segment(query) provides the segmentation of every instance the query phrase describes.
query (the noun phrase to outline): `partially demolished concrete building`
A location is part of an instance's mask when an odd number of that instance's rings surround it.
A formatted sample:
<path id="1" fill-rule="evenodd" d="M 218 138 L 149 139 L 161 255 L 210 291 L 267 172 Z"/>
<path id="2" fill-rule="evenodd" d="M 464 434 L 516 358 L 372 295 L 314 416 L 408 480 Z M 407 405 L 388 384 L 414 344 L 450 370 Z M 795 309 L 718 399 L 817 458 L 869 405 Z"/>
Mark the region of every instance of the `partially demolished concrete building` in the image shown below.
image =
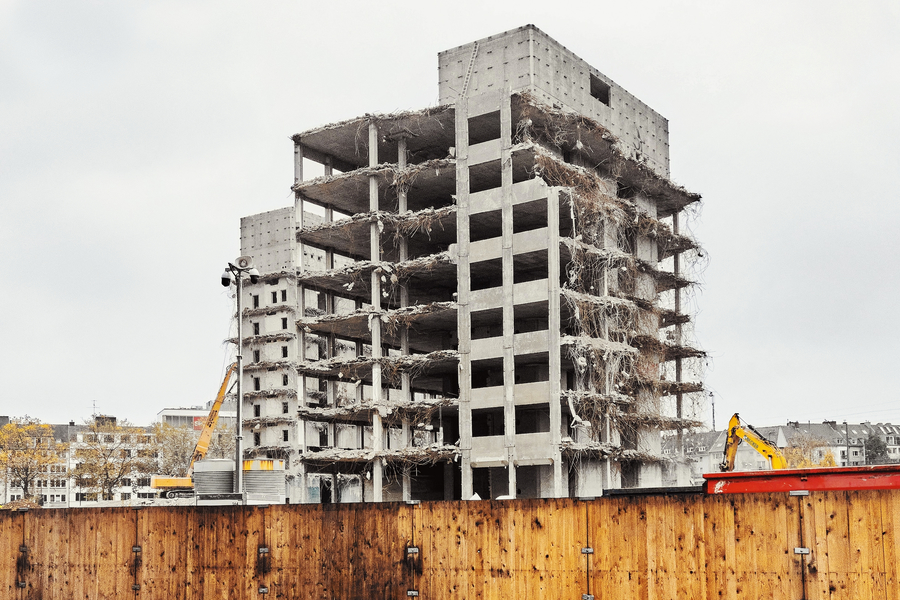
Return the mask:
<path id="1" fill-rule="evenodd" d="M 439 53 L 439 107 L 386 115 L 368 115 L 293 135 L 295 157 L 294 206 L 241 219 L 241 253 L 252 256 L 263 276 L 259 284 L 245 287 L 244 307 L 245 405 L 244 437 L 248 455 L 288 459 L 290 502 L 331 502 L 469 498 L 594 496 L 609 488 L 659 485 L 667 458 L 661 451 L 661 434 L 694 426 L 691 395 L 700 395 L 702 353 L 687 342 L 690 321 L 684 293 L 693 285 L 684 270 L 699 253 L 697 242 L 683 232 L 683 213 L 701 198 L 670 182 L 667 120 L 538 29 L 530 25 Z M 311 160 L 324 165 L 324 177 L 303 179 Z"/>

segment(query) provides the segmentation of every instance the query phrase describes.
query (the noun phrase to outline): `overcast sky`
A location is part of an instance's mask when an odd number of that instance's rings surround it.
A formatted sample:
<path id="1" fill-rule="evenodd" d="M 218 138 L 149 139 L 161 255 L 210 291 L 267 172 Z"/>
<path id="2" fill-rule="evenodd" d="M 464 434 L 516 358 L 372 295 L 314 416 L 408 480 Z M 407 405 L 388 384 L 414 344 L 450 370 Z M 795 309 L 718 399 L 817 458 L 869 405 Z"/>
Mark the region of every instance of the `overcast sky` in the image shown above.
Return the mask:
<path id="1" fill-rule="evenodd" d="M 694 232 L 711 256 L 698 296 L 697 337 L 711 357 L 706 382 L 715 395 L 718 427 L 736 410 L 755 425 L 826 419 L 900 423 L 897 381 L 900 340 L 896 238 L 900 220 L 900 6 L 896 1 L 722 2 L 376 2 L 82 1 L 0 0 L 0 248 L 3 269 L 0 300 L 0 415 L 30 415 L 49 422 L 83 421 L 95 411 L 146 424 L 164 407 L 199 405 L 213 398 L 230 357 L 222 342 L 229 334 L 230 300 L 218 281 L 221 271 L 239 252 L 239 217 L 292 204 L 292 133 L 364 114 L 437 104 L 437 52 L 532 22 L 669 119 L 672 178 L 705 198 Z"/>

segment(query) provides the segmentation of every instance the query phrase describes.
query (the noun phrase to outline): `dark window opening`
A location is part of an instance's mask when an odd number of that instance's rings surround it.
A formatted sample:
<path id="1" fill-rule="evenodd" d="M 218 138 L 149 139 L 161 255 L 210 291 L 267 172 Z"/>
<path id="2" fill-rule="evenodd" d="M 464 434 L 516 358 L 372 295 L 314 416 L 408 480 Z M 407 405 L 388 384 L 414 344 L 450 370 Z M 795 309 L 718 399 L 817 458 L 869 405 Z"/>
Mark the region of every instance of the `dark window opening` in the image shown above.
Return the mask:
<path id="1" fill-rule="evenodd" d="M 253 362 L 260 362 L 260 350 L 254 350 L 253 353 Z"/>
<path id="2" fill-rule="evenodd" d="M 283 414 L 288 414 L 289 412 L 289 403 L 287 402 L 283 402 L 282 405 L 282 410 Z"/>
<path id="3" fill-rule="evenodd" d="M 501 138 L 501 121 L 500 110 L 467 119 L 468 120 L 469 140 L 469 145 L 472 145 Z"/>
<path id="4" fill-rule="evenodd" d="M 502 219 L 500 210 L 495 210 L 477 214 L 470 217 L 470 242 L 474 242 L 488 239 L 497 238 L 502 236 Z"/>
<path id="5" fill-rule="evenodd" d="M 288 374 L 283 374 L 282 377 L 282 385 L 285 386 L 289 385 L 289 378 Z"/>
<path id="6" fill-rule="evenodd" d="M 472 437 L 482 437 L 504 435 L 504 412 L 503 408 L 492 408 L 490 409 L 480 409 L 472 411 Z"/>
<path id="7" fill-rule="evenodd" d="M 282 356 L 283 358 L 287 358 L 288 356 L 288 346 L 282 346 L 281 348 L 282 352 Z"/>
<path id="8" fill-rule="evenodd" d="M 257 336 L 260 335 L 260 323 L 256 322 L 252 324 L 253 328 L 253 335 Z"/>
<path id="9" fill-rule="evenodd" d="M 550 409 L 548 404 L 543 405 L 525 406 L 517 406 L 515 410 L 515 422 L 516 434 L 546 433 L 550 431 Z"/>
<path id="10" fill-rule="evenodd" d="M 499 337 L 503 335 L 502 324 L 502 309 L 497 308 L 489 310 L 473 312 L 470 317 L 471 327 L 471 340 L 482 339 L 495 337 Z"/>
<path id="11" fill-rule="evenodd" d="M 281 290 L 280 295 L 281 293 L 281 300 L 282 302 L 286 302 L 287 300 L 287 291 L 285 290 Z"/>
<path id="12" fill-rule="evenodd" d="M 254 433 L 253 435 L 254 445 L 256 446 L 260 446 L 261 444 L 261 437 L 260 433 Z"/>
<path id="13" fill-rule="evenodd" d="M 547 315 L 546 303 L 537 302 L 537 303 L 514 305 L 514 333 L 518 334 L 531 332 L 548 330 L 549 326 L 549 319 Z"/>
<path id="14" fill-rule="evenodd" d="M 499 158 L 498 160 L 490 161 L 469 167 L 469 189 L 470 193 L 474 193 L 501 187 L 502 183 L 502 172 Z"/>
<path id="15" fill-rule="evenodd" d="M 479 388 L 501 386 L 504 384 L 504 379 L 502 359 L 493 359 L 481 361 L 473 361 L 471 378 L 472 380 L 472 388 Z"/>
<path id="16" fill-rule="evenodd" d="M 287 442 L 288 440 L 289 442 L 289 430 L 285 429 L 286 430 L 282 430 L 282 433 L 283 441 Z"/>
<path id="17" fill-rule="evenodd" d="M 282 318 L 281 321 L 282 325 L 282 329 L 284 330 L 288 329 L 288 319 L 286 318 Z"/>
<path id="18" fill-rule="evenodd" d="M 254 408 L 254 417 L 260 417 L 261 415 L 261 405 L 255 403 Z"/>
<path id="19" fill-rule="evenodd" d="M 534 252 L 513 255 L 513 283 L 521 283 L 545 279 L 548 277 L 548 253 L 546 249 Z"/>
<path id="20" fill-rule="evenodd" d="M 260 377 L 254 377 L 253 379 L 254 391 L 260 391 L 261 389 Z"/>
<path id="21" fill-rule="evenodd" d="M 515 368 L 515 384 L 522 384 L 549 381 L 549 366 L 546 353 L 542 356 L 538 355 L 521 355 L 516 357 Z"/>
<path id="22" fill-rule="evenodd" d="M 329 504 L 333 502 L 332 491 L 332 483 L 330 479 L 325 479 L 323 478 L 320 483 L 321 501 L 322 504 Z"/>
<path id="23" fill-rule="evenodd" d="M 503 282 L 502 275 L 502 259 L 498 258 L 474 263 L 470 264 L 470 289 L 473 291 L 502 286 Z"/>
<path id="24" fill-rule="evenodd" d="M 272 293 L 271 291 L 272 303 L 274 304 L 278 302 L 278 295 L 277 291 L 273 291 Z"/>
<path id="25" fill-rule="evenodd" d="M 592 73 L 590 76 L 590 92 L 591 96 L 606 105 L 610 107 L 610 85 L 603 81 Z"/>
<path id="26" fill-rule="evenodd" d="M 254 295 L 253 294 L 252 299 L 253 308 L 259 308 L 260 303 L 259 302 L 259 295 Z"/>
<path id="27" fill-rule="evenodd" d="M 518 233 L 547 227 L 548 222 L 547 199 L 540 199 L 534 201 L 513 205 L 513 232 Z"/>

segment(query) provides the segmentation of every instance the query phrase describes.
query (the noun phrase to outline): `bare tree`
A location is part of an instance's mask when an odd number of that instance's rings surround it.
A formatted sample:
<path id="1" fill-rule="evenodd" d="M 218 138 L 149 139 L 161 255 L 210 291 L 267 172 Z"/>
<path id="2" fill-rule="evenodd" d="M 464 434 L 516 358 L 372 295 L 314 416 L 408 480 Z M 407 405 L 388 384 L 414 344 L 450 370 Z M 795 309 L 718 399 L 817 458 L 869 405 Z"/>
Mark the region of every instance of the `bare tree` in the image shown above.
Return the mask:
<path id="1" fill-rule="evenodd" d="M 111 500 L 117 488 L 136 478 L 147 476 L 156 470 L 156 450 L 152 442 L 152 436 L 143 428 L 132 425 L 126 421 L 118 423 L 111 417 L 96 416 L 94 420 L 86 423 L 81 442 L 76 444 L 75 456 L 77 464 L 74 470 L 77 485 L 83 489 L 96 492 L 105 500 Z"/>

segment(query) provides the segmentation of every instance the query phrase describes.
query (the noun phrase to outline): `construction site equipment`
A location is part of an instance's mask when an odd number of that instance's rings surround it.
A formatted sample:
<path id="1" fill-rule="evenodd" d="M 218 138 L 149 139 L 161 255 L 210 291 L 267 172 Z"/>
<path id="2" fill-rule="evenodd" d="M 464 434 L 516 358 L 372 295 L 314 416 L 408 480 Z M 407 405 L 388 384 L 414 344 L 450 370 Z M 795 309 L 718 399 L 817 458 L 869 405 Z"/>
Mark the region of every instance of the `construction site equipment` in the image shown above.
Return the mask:
<path id="1" fill-rule="evenodd" d="M 900 465 L 887 465 L 844 467 L 826 467 L 795 469 L 783 469 L 775 471 L 759 471 L 716 473 L 703 474 L 707 494 L 721 494 L 810 491 L 843 490 L 900 489 Z"/>
<path id="2" fill-rule="evenodd" d="M 236 364 L 232 364 L 228 369 L 208 415 L 192 455 L 185 477 L 171 477 L 155 475 L 151 477 L 151 488 L 160 490 L 162 495 L 167 498 L 182 497 L 188 497 L 194 494 L 193 474 L 196 463 L 204 458 L 207 452 L 213 431 L 217 423 L 220 409 L 227 391 L 229 381 L 236 368 Z"/>
<path id="3" fill-rule="evenodd" d="M 745 441 L 758 452 L 769 460 L 770 465 L 773 470 L 783 469 L 787 468 L 787 461 L 774 443 L 766 438 L 750 425 L 741 421 L 737 412 L 730 419 L 727 431 L 727 436 L 724 451 L 724 458 L 720 466 L 721 471 L 730 473 L 734 469 L 737 450 L 741 442 Z"/>

